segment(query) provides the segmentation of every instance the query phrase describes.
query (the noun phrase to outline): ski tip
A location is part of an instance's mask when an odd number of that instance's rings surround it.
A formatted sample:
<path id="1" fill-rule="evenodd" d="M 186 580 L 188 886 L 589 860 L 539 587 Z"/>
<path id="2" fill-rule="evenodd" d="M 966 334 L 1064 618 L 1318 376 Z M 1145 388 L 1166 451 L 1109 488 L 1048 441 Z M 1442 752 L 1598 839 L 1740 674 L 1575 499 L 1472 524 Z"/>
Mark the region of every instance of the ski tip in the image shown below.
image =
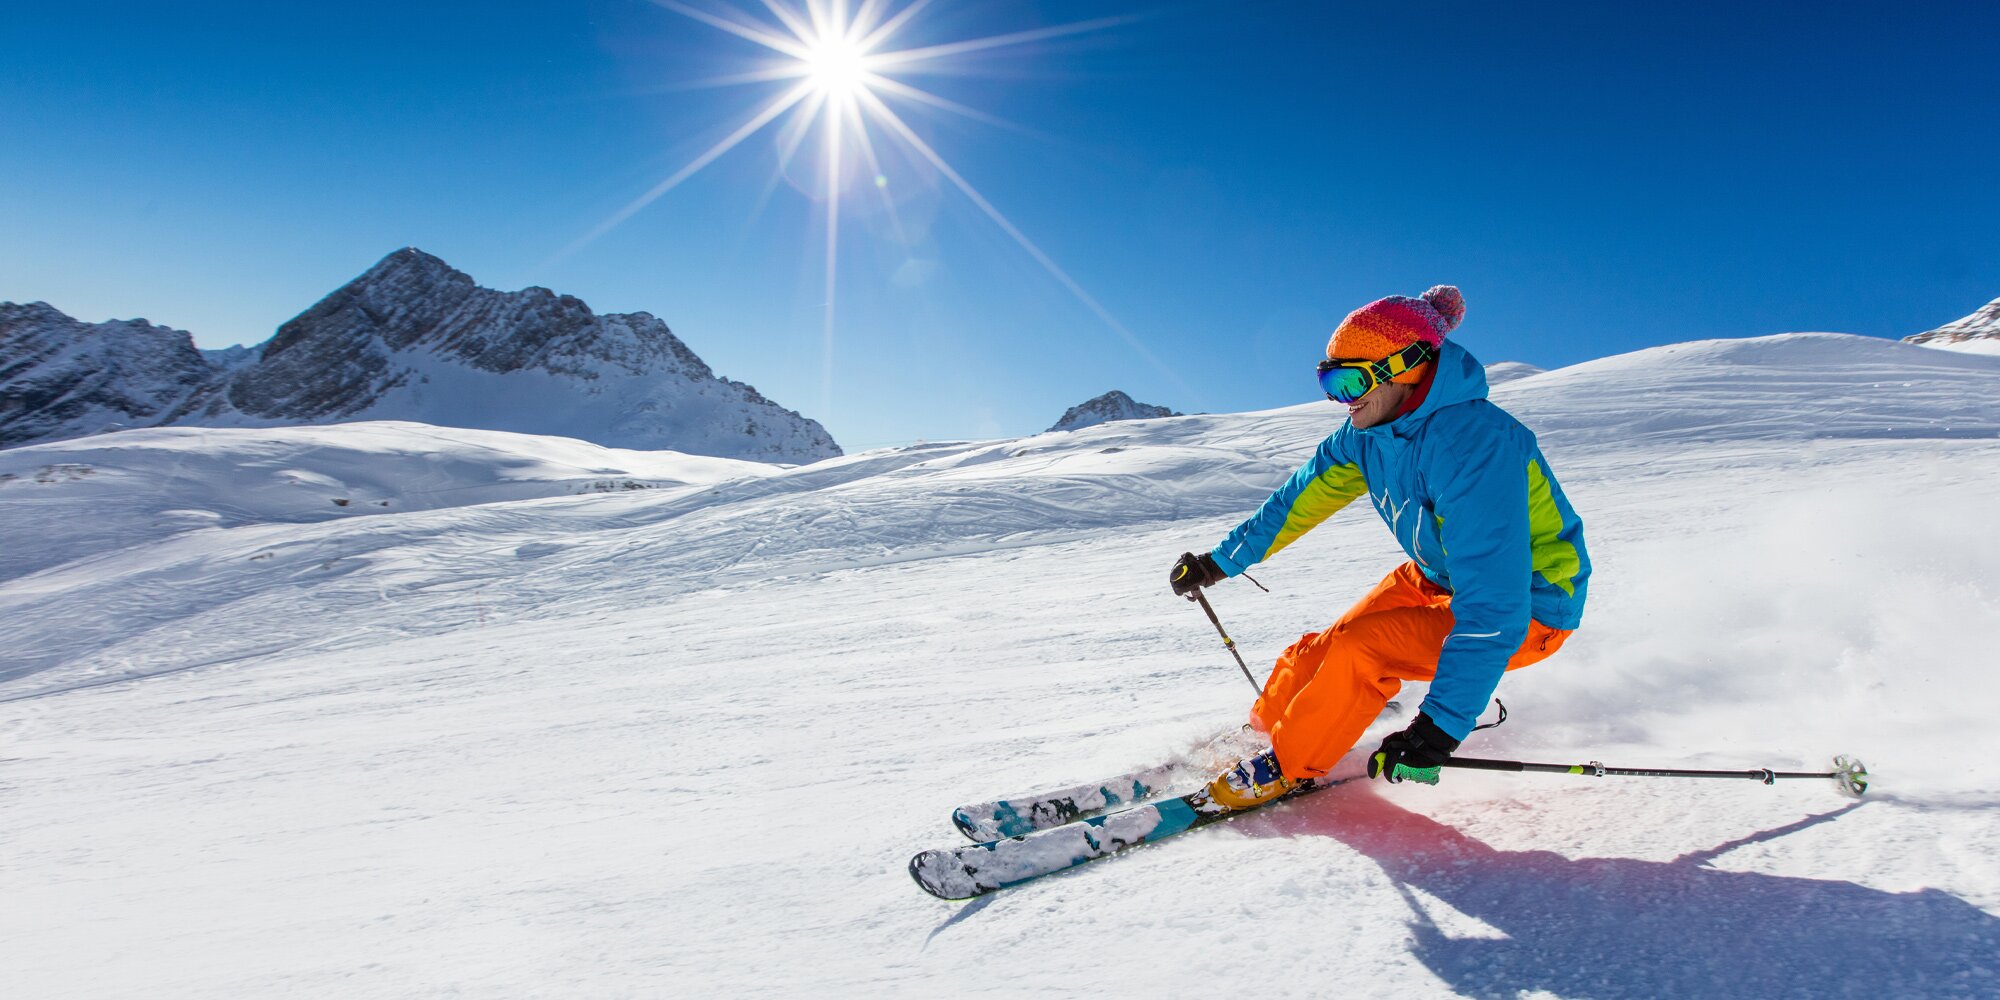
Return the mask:
<path id="1" fill-rule="evenodd" d="M 927 850 L 914 855 L 909 861 L 908 872 L 915 883 L 927 893 L 939 899 L 948 900 L 968 899 L 979 894 L 977 890 L 966 894 L 960 894 L 934 880 L 931 873 L 943 862 L 950 861 L 950 851 Z"/>
<path id="2" fill-rule="evenodd" d="M 966 864 L 962 852 L 973 848 L 960 848 L 960 850 L 927 850 L 910 859 L 910 879 L 919 888 L 941 900 L 965 900 L 986 894 L 1001 887 L 980 880 Z"/>
<path id="3" fill-rule="evenodd" d="M 929 894 L 943 898 L 936 889 L 925 877 L 926 860 L 937 852 L 931 851 L 925 851 L 914 855 L 910 860 L 907 867 L 908 872 L 913 881 L 921 888 Z"/>
<path id="4" fill-rule="evenodd" d="M 962 808 L 953 810 L 951 817 L 954 827 L 962 834 L 974 842 L 980 842 L 993 838 L 980 836 L 980 831 L 975 824 L 972 817 Z"/>

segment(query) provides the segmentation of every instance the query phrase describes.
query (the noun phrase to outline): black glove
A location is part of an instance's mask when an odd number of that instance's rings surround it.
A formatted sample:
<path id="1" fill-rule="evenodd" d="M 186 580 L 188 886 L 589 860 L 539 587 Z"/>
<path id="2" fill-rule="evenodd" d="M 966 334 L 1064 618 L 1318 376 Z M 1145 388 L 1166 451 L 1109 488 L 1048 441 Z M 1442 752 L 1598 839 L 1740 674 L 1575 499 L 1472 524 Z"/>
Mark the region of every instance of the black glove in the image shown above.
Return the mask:
<path id="1" fill-rule="evenodd" d="M 1194 592 L 1200 588 L 1211 586 L 1226 579 L 1226 575 L 1207 553 L 1197 556 L 1191 553 L 1183 553 L 1176 562 L 1170 574 L 1170 585 L 1175 595 L 1187 597 L 1191 601 L 1195 599 Z"/>
<path id="2" fill-rule="evenodd" d="M 1461 741 L 1449 737 L 1424 713 L 1420 712 L 1405 730 L 1387 736 L 1368 762 L 1368 777 L 1381 776 L 1392 783 L 1410 780 L 1432 785 L 1438 784 L 1439 769 L 1459 746 Z"/>

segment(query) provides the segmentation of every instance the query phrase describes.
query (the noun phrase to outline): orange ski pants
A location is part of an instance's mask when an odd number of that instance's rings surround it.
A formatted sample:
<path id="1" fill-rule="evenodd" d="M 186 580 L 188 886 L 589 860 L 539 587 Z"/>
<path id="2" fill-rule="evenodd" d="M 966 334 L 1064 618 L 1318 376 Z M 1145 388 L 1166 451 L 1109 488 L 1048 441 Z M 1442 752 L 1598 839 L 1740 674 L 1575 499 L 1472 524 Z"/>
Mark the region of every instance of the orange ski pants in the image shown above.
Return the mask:
<path id="1" fill-rule="evenodd" d="M 1424 577 L 1413 561 L 1397 567 L 1327 630 L 1304 635 L 1280 656 L 1250 716 L 1253 726 L 1269 735 L 1284 773 L 1294 779 L 1323 776 L 1360 737 L 1406 680 L 1433 680 L 1443 646 L 1454 625 L 1450 594 Z M 1532 620 L 1526 640 L 1506 666 L 1510 670 L 1538 662 L 1555 653 L 1571 633 Z"/>

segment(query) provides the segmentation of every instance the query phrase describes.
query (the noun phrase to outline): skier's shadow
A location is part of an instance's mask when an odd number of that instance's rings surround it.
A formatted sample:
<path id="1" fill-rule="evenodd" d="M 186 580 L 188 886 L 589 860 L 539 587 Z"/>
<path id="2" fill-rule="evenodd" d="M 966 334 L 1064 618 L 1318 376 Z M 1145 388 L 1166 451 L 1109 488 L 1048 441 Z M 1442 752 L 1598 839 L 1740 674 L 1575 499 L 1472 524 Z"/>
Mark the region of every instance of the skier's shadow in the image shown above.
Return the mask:
<path id="1" fill-rule="evenodd" d="M 1232 825 L 1249 836 L 1323 836 L 1339 841 L 1382 866 L 1412 908 L 1413 955 L 1460 995 L 1514 999 L 1525 990 L 1591 998 L 1724 997 L 1992 997 L 2000 994 L 2000 919 L 1936 888 L 1896 894 L 1845 882 L 1727 871 L 1705 866 L 1707 861 L 1735 847 L 1795 832 L 1858 808 L 1860 803 L 1669 862 L 1616 859 L 1570 859 L 1548 851 L 1498 851 L 1447 826 L 1397 806 L 1370 787 L 1356 787 L 1243 819 Z M 1415 888 L 1506 935 L 1455 937 L 1440 930 Z"/>

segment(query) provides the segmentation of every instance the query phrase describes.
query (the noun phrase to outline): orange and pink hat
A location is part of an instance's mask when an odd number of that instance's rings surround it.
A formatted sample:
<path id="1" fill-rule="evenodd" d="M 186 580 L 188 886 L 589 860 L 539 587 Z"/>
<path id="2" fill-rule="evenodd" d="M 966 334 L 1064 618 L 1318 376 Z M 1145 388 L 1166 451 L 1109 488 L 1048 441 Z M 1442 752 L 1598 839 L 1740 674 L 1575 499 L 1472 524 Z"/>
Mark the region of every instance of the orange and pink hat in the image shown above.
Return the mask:
<path id="1" fill-rule="evenodd" d="M 1328 342 L 1327 358 L 1380 360 L 1422 339 L 1436 348 L 1464 317 L 1465 305 L 1461 292 L 1455 286 L 1437 285 L 1418 298 L 1391 296 L 1376 300 L 1352 312 L 1343 320 Z M 1422 376 L 1419 368 L 1397 375 L 1395 382 L 1415 382 Z"/>

